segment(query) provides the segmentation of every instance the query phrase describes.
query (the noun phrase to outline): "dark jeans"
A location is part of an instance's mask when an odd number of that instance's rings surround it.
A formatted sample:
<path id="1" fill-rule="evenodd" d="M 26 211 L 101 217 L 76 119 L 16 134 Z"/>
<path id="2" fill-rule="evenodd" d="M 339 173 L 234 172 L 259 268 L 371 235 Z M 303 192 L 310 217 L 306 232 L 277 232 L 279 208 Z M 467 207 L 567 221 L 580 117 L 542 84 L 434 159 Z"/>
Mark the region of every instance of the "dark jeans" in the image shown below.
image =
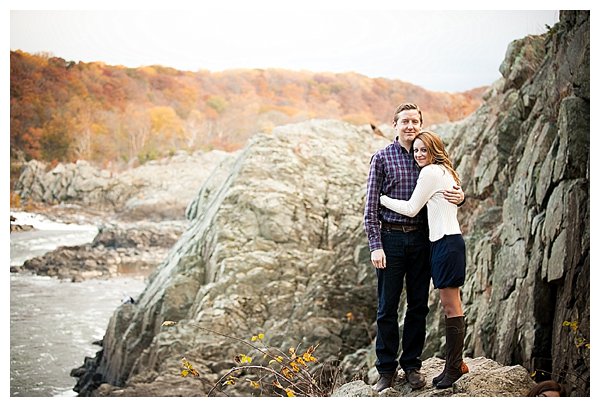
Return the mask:
<path id="1" fill-rule="evenodd" d="M 377 358 L 376 367 L 380 374 L 395 372 L 398 366 L 399 335 L 398 316 L 399 302 L 405 279 L 406 282 L 407 306 L 404 321 L 402 340 L 402 354 L 399 361 L 401 368 L 405 371 L 412 369 L 421 368 L 422 362 L 420 358 L 424 345 L 426 330 L 426 318 L 429 311 L 428 302 L 431 274 L 430 269 L 430 244 L 427 230 L 411 232 L 394 231 L 383 229 L 381 233 L 383 247 L 386 258 L 386 269 L 377 269 L 378 285 L 378 303 L 376 352 Z"/>

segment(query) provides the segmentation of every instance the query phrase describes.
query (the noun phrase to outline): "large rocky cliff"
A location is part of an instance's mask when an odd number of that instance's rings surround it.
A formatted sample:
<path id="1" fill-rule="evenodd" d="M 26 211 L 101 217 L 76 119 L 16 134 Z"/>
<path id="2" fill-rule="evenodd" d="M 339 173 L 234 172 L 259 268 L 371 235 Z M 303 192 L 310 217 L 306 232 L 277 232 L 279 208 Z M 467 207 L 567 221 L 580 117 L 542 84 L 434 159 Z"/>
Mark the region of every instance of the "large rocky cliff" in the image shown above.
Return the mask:
<path id="1" fill-rule="evenodd" d="M 456 162 L 468 195 L 467 206 L 460 211 L 467 238 L 469 277 L 463 291 L 468 324 L 468 354 L 485 355 L 503 364 L 521 364 L 538 375 L 553 378 L 566 384 L 573 395 L 589 395 L 590 377 L 590 194 L 590 12 L 561 12 L 560 21 L 546 36 L 524 38 L 511 43 L 500 70 L 503 76 L 488 93 L 486 102 L 477 112 L 453 128 L 449 148 Z"/>
<path id="2" fill-rule="evenodd" d="M 163 264 L 150 278 L 147 286 L 135 305 L 126 305 L 118 309 L 111 320 L 96 364 L 80 382 L 77 388 L 85 395 L 98 384 L 89 380 L 94 377 L 112 385 L 132 387 L 132 394 L 150 394 L 164 388 L 165 381 L 178 384 L 171 391 L 186 395 L 206 395 L 209 388 L 178 375 L 182 354 L 212 383 L 232 366 L 234 355 L 248 351 L 235 342 L 202 328 L 243 339 L 263 332 L 271 346 L 285 350 L 298 344 L 317 345 L 324 360 L 333 359 L 369 345 L 373 335 L 369 326 L 375 314 L 375 286 L 362 226 L 362 208 L 364 204 L 364 185 L 372 152 L 387 144 L 387 139 L 374 136 L 370 126 L 356 127 L 339 121 L 311 121 L 277 128 L 270 134 L 257 134 L 239 156 L 225 160 L 208 179 L 187 211 L 190 224 Z M 178 321 L 177 325 L 168 329 L 161 327 L 163 320 Z"/>
<path id="3" fill-rule="evenodd" d="M 235 355 L 248 351 L 237 341 L 213 332 L 244 339 L 263 332 L 270 346 L 281 349 L 319 344 L 318 352 L 322 362 L 338 362 L 346 381 L 359 377 L 369 381 L 372 377 L 372 344 L 376 302 L 375 283 L 362 223 L 365 185 L 370 155 L 390 141 L 374 135 L 369 126 L 357 127 L 334 121 L 311 121 L 256 135 L 238 156 L 225 159 L 204 184 L 186 212 L 191 224 L 153 276 L 136 304 L 124 304 L 113 314 L 98 355 L 85 361 L 76 389 L 82 395 L 206 395 L 214 382 L 232 366 Z M 468 276 L 463 292 L 467 321 L 466 356 L 490 358 L 503 365 L 521 365 L 538 377 L 551 377 L 565 384 L 572 395 L 584 396 L 590 393 L 589 205 L 590 77 L 589 12 L 561 12 L 560 22 L 544 36 L 523 38 L 510 44 L 501 71 L 503 78 L 493 85 L 479 111 L 461 122 L 441 129 L 462 178 L 468 202 L 459 210 L 468 248 Z M 426 357 L 439 355 L 444 343 L 437 294 L 432 289 Z M 182 355 L 194 365 L 204 380 L 193 380 L 179 375 Z M 174 327 L 161 326 L 164 320 L 178 321 Z"/>

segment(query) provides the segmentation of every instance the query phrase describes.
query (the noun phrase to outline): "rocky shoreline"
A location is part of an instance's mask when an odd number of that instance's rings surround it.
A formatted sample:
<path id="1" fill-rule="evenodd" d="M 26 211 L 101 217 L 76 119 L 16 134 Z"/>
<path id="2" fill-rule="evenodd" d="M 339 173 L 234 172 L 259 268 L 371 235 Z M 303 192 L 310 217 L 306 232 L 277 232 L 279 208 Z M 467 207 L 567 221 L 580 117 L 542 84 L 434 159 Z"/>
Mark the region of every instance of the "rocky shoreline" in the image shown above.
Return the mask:
<path id="1" fill-rule="evenodd" d="M 11 225 L 10 223 L 10 232 L 20 232 L 33 230 L 35 228 L 31 225 L 23 224 L 16 224 L 12 223 L 16 220 L 12 215 L 10 218 Z"/>
<path id="2" fill-rule="evenodd" d="M 156 223 L 149 222 L 119 223 L 114 222 L 102 224 L 98 227 L 99 231 L 93 242 L 84 245 L 60 247 L 41 256 L 27 260 L 20 266 L 11 266 L 10 273 L 27 273 L 55 277 L 75 282 L 93 278 L 110 278 L 119 275 L 149 275 L 165 258 L 170 248 L 178 239 L 186 226 L 182 220 Z"/>
<path id="3" fill-rule="evenodd" d="M 215 169 L 234 158 L 236 153 L 215 151 L 190 153 L 180 151 L 169 157 L 118 173 L 113 173 L 97 168 L 85 161 L 59 165 L 54 168 L 35 160 L 25 163 L 15 189 L 24 207 L 10 209 L 39 214 L 52 221 L 82 225 L 97 225 L 99 232 L 92 243 L 78 246 L 62 247 L 38 257 L 26 261 L 23 265 L 11 267 L 11 273 L 29 273 L 50 276 L 73 281 L 80 281 L 91 278 L 109 278 L 122 274 L 149 274 L 161 263 L 187 226 L 186 209 L 204 182 Z M 11 234 L 33 230 L 33 226 L 13 224 L 15 219 L 11 216 Z"/>
<path id="4" fill-rule="evenodd" d="M 14 187 L 14 191 L 24 206 L 34 205 L 61 211 L 63 216 L 70 216 L 70 207 L 81 208 L 85 213 L 93 216 L 107 214 L 124 221 L 162 221 L 176 219 L 185 219 L 185 209 L 207 178 L 222 162 L 235 157 L 235 153 L 212 150 L 214 151 L 190 153 L 179 151 L 170 157 L 155 161 L 117 173 L 98 168 L 88 162 L 80 160 L 74 163 L 62 163 L 53 168 L 48 164 L 33 160 L 23 164 L 20 176 Z"/>

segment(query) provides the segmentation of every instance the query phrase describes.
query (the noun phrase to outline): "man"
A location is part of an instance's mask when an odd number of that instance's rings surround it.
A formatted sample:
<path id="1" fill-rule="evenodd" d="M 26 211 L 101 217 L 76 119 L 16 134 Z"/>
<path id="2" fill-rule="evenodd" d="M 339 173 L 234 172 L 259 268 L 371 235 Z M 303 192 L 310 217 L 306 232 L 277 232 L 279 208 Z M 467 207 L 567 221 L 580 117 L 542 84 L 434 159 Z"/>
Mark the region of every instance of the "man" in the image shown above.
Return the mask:
<path id="1" fill-rule="evenodd" d="M 371 256 L 371 262 L 376 269 L 378 281 L 378 311 L 377 315 L 376 364 L 380 377 L 373 389 L 379 392 L 393 386 L 398 365 L 404 370 L 406 379 L 413 390 L 425 386 L 425 376 L 419 371 L 422 365 L 421 356 L 424 345 L 430 281 L 430 245 L 425 207 L 417 216 L 412 218 L 401 215 L 380 205 L 380 195 L 384 194 L 395 199 L 409 200 L 416 185 L 420 170 L 413 157 L 412 142 L 421 129 L 423 122 L 422 113 L 415 103 L 404 103 L 398 106 L 394 114 L 393 125 L 396 135 L 394 143 L 375 153 L 371 160 L 367 189 L 364 218 Z M 398 306 L 405 280 L 407 303 L 402 340 L 402 354 L 398 363 L 397 357 L 399 348 Z M 459 186 L 453 190 L 444 192 L 446 199 L 455 204 L 461 203 L 465 196 Z"/>

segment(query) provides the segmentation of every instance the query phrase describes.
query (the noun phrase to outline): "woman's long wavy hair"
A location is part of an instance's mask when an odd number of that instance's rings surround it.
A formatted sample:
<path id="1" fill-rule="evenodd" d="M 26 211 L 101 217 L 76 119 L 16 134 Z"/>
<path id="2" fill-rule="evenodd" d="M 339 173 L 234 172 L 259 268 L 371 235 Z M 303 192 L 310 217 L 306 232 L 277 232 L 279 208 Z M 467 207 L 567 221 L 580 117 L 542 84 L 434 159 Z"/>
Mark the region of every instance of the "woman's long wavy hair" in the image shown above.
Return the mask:
<path id="1" fill-rule="evenodd" d="M 458 185 L 460 185 L 460 178 L 455 170 L 447 152 L 445 149 L 443 142 L 440 136 L 431 131 L 421 131 L 414 139 L 419 139 L 424 143 L 429 155 L 430 163 L 444 166 L 454 178 Z"/>

